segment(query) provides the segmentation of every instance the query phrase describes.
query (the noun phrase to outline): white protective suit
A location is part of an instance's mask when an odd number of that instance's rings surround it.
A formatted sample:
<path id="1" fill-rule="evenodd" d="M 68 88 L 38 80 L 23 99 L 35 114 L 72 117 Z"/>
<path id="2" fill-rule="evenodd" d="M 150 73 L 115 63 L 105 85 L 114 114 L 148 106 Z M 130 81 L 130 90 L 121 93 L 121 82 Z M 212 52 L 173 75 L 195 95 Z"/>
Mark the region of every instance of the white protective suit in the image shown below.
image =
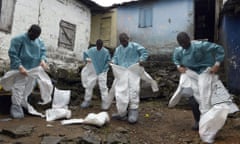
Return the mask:
<path id="1" fill-rule="evenodd" d="M 208 73 L 207 71 L 200 75 L 188 69 L 185 73 L 181 74 L 180 78 L 179 85 L 173 96 L 171 98 L 169 102 L 169 107 L 173 107 L 180 101 L 181 97 L 182 97 L 181 92 L 184 88 L 192 88 L 193 90 L 193 95 L 199 104 L 200 106 L 199 108 L 201 112 L 201 116 L 199 124 L 199 132 L 201 139 L 205 142 L 212 143 L 214 140 L 216 134 L 223 126 L 226 120 L 229 113 L 233 113 L 239 111 L 237 105 L 232 102 L 232 99 L 230 95 L 220 80 L 219 80 L 217 75 L 213 75 Z M 199 92 L 202 90 L 203 96 L 207 96 L 209 93 L 210 97 L 205 97 L 201 98 Z M 206 83 L 210 83 L 207 87 L 203 88 L 205 87 Z M 202 80 L 199 82 L 200 78 Z M 201 90 L 200 88 L 201 86 L 202 88 Z"/>
<path id="2" fill-rule="evenodd" d="M 42 116 L 40 117 L 44 117 L 46 116 L 41 113 L 37 112 L 28 102 L 28 97 L 31 93 L 32 92 L 36 82 L 36 79 L 39 86 L 42 100 L 44 102 L 38 103 L 41 104 L 46 104 L 50 102 L 51 100 L 51 96 L 53 88 L 53 86 L 50 78 L 45 72 L 41 66 L 28 70 L 28 76 L 23 76 L 25 75 L 20 74 L 18 70 L 12 70 L 8 72 L 1 78 L 0 82 L 3 87 L 6 91 L 12 91 L 12 104 L 21 106 L 28 110 L 29 113 L 33 115 Z"/>
<path id="3" fill-rule="evenodd" d="M 120 116 L 122 116 L 126 115 L 128 107 L 131 109 L 137 109 L 139 106 L 140 97 L 139 99 L 140 86 L 140 79 L 144 80 L 145 81 L 151 85 L 153 92 L 155 92 L 159 90 L 156 81 L 152 79 L 152 77 L 145 71 L 143 67 L 142 67 L 138 65 L 140 64 L 136 63 L 127 68 L 118 65 L 112 64 L 111 65 L 113 72 L 115 78 L 109 93 L 109 102 L 110 100 L 111 102 L 115 95 L 117 109 Z"/>
<path id="4" fill-rule="evenodd" d="M 81 72 L 81 78 L 82 84 L 85 89 L 85 92 L 84 101 L 89 101 L 93 98 L 92 97 L 93 90 L 95 86 L 97 81 L 100 89 L 102 102 L 102 108 L 104 109 L 108 109 L 111 103 L 108 99 L 108 95 L 107 78 L 107 72 L 100 73 L 98 76 L 96 73 L 94 67 L 92 63 L 87 63 L 84 67 Z"/>

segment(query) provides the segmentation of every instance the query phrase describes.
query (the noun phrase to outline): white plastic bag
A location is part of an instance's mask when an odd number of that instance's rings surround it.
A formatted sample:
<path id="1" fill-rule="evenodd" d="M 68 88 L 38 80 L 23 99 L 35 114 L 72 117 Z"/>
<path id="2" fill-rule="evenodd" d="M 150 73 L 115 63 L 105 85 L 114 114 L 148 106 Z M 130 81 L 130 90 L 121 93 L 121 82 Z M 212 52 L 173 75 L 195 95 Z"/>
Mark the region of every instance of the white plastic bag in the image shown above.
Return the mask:
<path id="1" fill-rule="evenodd" d="M 58 108 L 63 108 L 68 109 L 68 105 L 70 100 L 71 91 L 69 90 L 59 90 L 59 89 L 55 87 L 54 92 L 53 100 L 52 105 L 52 107 L 53 109 Z"/>
<path id="2" fill-rule="evenodd" d="M 53 121 L 58 119 L 67 118 L 69 119 L 71 116 L 71 112 L 72 111 L 68 110 L 68 103 L 69 105 L 71 91 L 69 90 L 59 90 L 59 89 L 55 87 L 54 90 L 53 100 L 52 105 L 52 109 L 50 109 L 46 110 L 46 121 Z"/>
<path id="3" fill-rule="evenodd" d="M 87 124 L 92 124 L 100 127 L 101 126 L 102 126 L 106 123 L 110 121 L 110 120 L 109 116 L 107 112 L 101 112 L 97 114 L 93 113 L 88 114 L 86 118 L 85 116 L 84 123 Z"/>
<path id="4" fill-rule="evenodd" d="M 55 109 L 50 109 L 46 110 L 46 121 L 53 121 L 58 119 L 67 118 L 69 119 L 71 116 L 71 111 L 67 109 L 62 108 L 59 108 Z"/>

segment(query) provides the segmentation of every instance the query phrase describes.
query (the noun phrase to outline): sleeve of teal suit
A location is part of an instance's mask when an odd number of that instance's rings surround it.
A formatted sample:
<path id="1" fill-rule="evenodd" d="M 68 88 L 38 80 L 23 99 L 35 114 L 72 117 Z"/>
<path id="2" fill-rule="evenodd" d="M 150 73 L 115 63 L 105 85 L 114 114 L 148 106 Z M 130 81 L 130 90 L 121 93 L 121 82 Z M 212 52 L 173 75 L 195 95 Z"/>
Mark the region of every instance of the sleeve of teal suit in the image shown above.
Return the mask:
<path id="1" fill-rule="evenodd" d="M 86 63 L 86 59 L 89 58 L 88 53 L 87 52 L 83 52 L 83 58 Z"/>
<path id="2" fill-rule="evenodd" d="M 181 60 L 180 62 L 181 58 L 181 52 L 180 47 L 179 47 L 175 48 L 175 49 L 173 53 L 173 59 L 172 57 L 173 61 L 173 62 L 176 66 L 181 65 Z"/>
<path id="3" fill-rule="evenodd" d="M 41 60 L 45 60 L 46 62 L 46 48 L 44 44 L 40 39 L 39 42 L 40 52 L 41 50 L 40 54 L 41 56 Z"/>
<path id="4" fill-rule="evenodd" d="M 202 49 L 207 53 L 209 53 L 209 52 L 213 54 L 214 57 L 215 55 L 215 61 L 218 62 L 222 62 L 224 59 L 225 54 L 224 53 L 224 48 L 221 46 L 217 44 L 209 42 L 203 42 L 204 47 L 203 45 Z"/>
<path id="5" fill-rule="evenodd" d="M 107 52 L 106 57 L 106 62 L 104 68 L 105 73 L 109 68 L 109 62 L 111 61 L 111 57 L 109 51 L 107 49 L 106 54 Z"/>
<path id="6" fill-rule="evenodd" d="M 139 52 L 140 56 L 139 60 L 142 61 L 146 61 L 146 60 L 148 57 L 148 53 L 147 49 L 140 45 L 135 43 L 137 47 L 137 51 Z"/>
<path id="7" fill-rule="evenodd" d="M 118 46 L 115 50 L 114 54 L 112 58 L 112 63 L 113 63 L 117 65 L 118 65 Z"/>
<path id="8" fill-rule="evenodd" d="M 20 38 L 18 36 L 17 38 L 13 38 L 11 41 L 10 46 L 8 53 L 9 56 L 11 61 L 11 68 L 14 69 L 18 69 L 21 64 L 21 59 L 19 57 L 20 55 L 22 42 Z"/>

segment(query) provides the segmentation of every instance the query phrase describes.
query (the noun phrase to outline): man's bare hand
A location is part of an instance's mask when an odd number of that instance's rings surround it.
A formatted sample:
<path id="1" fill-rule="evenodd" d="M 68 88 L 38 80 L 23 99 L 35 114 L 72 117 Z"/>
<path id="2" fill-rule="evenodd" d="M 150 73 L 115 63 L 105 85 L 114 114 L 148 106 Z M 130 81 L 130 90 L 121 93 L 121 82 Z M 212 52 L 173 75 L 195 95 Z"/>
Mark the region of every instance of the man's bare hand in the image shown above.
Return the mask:
<path id="1" fill-rule="evenodd" d="M 111 61 L 109 61 L 108 64 L 110 65 L 115 64 Z"/>
<path id="2" fill-rule="evenodd" d="M 145 63 L 144 61 L 140 61 L 138 62 L 140 67 L 141 65 L 143 67 Z"/>
<path id="3" fill-rule="evenodd" d="M 185 67 L 181 67 L 181 66 L 177 68 L 180 73 L 185 73 L 187 69 Z"/>
<path id="4" fill-rule="evenodd" d="M 215 65 L 212 67 L 211 66 L 210 73 L 214 74 L 218 72 L 220 67 L 221 66 Z"/>
<path id="5" fill-rule="evenodd" d="M 27 71 L 23 66 L 19 66 L 19 72 L 24 75 L 27 76 L 28 75 Z"/>
<path id="6" fill-rule="evenodd" d="M 47 64 L 46 64 L 44 60 L 43 59 L 40 63 L 40 66 L 42 66 L 44 70 L 48 70 L 49 68 Z"/>
<path id="7" fill-rule="evenodd" d="M 91 58 L 86 58 L 86 62 L 89 63 L 93 62 L 92 61 Z"/>

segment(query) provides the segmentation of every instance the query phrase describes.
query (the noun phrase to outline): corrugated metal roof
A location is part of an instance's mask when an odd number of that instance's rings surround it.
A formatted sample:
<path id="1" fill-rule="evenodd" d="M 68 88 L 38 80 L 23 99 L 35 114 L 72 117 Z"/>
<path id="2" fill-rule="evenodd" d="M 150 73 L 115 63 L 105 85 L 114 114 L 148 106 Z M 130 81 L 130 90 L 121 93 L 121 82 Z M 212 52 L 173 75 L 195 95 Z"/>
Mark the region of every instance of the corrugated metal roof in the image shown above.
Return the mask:
<path id="1" fill-rule="evenodd" d="M 77 0 L 80 2 L 84 4 L 88 7 L 89 7 L 92 13 L 99 13 L 107 11 L 109 8 L 103 7 L 94 2 L 90 0 Z"/>
<path id="2" fill-rule="evenodd" d="M 111 7 L 127 6 L 132 5 L 133 5 L 144 2 L 159 1 L 157 0 L 132 0 L 132 1 L 120 3 L 121 4 L 116 4 Z"/>

